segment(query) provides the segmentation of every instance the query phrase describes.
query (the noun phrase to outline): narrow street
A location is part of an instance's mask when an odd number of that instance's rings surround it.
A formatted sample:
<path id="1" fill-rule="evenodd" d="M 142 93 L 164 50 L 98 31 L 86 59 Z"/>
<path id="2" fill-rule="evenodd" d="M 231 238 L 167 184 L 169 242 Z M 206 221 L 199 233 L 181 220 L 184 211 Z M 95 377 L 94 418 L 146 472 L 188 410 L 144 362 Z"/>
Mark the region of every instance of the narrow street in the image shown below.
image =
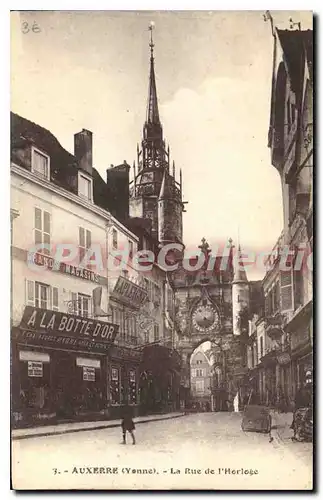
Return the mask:
<path id="1" fill-rule="evenodd" d="M 126 446 L 121 445 L 121 431 L 117 428 L 72 433 L 64 435 L 16 440 L 12 441 L 12 467 L 13 487 L 16 481 L 20 488 L 35 489 L 171 489 L 251 489 L 307 489 L 311 488 L 312 464 L 312 444 L 294 443 L 289 439 L 276 439 L 270 444 L 267 434 L 245 433 L 241 430 L 241 413 L 204 413 L 190 415 L 170 420 L 139 424 L 136 429 L 137 445 L 133 446 L 129 435 Z"/>

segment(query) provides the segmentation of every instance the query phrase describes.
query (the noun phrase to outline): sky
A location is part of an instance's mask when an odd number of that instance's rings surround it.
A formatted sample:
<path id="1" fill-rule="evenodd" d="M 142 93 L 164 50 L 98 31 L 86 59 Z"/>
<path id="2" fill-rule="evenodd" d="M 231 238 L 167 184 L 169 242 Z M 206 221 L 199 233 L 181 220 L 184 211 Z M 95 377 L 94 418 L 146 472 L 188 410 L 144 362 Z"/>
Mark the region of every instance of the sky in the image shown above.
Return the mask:
<path id="1" fill-rule="evenodd" d="M 270 161 L 270 151 L 267 145 L 270 103 L 273 45 L 270 24 L 264 20 L 262 11 L 154 11 L 128 12 L 106 11 L 35 11 L 11 14 L 11 110 L 51 131 L 68 151 L 73 152 L 74 134 L 85 128 L 93 132 L 93 163 L 105 180 L 108 166 L 126 161 L 131 165 L 136 156 L 136 146 L 141 140 L 147 100 L 149 64 L 149 23 L 154 20 L 155 65 L 160 115 L 166 140 L 177 169 L 182 168 L 184 200 L 188 202 L 184 216 L 184 241 L 187 247 L 196 247 L 204 236 L 210 244 L 223 243 L 231 237 L 247 251 L 271 250 L 283 228 L 282 200 L 280 178 Z M 310 12 L 273 11 L 272 16 L 277 27 L 288 30 L 290 17 L 305 29 L 312 28 Z M 261 277 L 257 271 L 248 270 L 253 280 Z M 39 28 L 32 31 L 33 24 Z"/>

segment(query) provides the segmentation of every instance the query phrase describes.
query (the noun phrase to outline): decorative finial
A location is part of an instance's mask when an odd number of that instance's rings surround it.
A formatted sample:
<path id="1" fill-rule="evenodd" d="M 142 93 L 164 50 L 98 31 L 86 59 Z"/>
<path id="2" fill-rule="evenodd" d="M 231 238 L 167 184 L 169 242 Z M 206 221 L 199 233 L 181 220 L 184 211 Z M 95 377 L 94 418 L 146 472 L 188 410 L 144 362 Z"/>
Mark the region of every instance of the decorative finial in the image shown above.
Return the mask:
<path id="1" fill-rule="evenodd" d="M 275 37 L 274 23 L 273 19 L 269 10 L 267 10 L 263 16 L 265 22 L 270 21 L 271 29 L 273 37 L 274 35 Z"/>
<path id="2" fill-rule="evenodd" d="M 291 18 L 289 19 L 290 25 L 290 29 L 292 30 L 296 27 L 298 27 L 299 32 L 301 29 L 301 23 L 299 22 L 293 22 L 293 19 Z"/>
<path id="3" fill-rule="evenodd" d="M 153 39 L 153 30 L 155 26 L 155 25 L 154 21 L 151 21 L 149 25 L 150 37 L 150 44 L 149 44 L 151 51 L 151 58 L 153 58 L 153 50 L 154 46 Z"/>

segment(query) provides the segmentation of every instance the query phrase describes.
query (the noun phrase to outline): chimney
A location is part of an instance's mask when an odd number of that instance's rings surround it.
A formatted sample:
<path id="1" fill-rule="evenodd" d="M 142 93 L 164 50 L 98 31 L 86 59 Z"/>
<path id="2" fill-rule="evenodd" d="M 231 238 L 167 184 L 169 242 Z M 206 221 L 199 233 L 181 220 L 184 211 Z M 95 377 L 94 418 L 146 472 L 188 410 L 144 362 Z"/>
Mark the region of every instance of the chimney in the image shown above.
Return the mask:
<path id="1" fill-rule="evenodd" d="M 129 217 L 129 173 L 130 167 L 125 160 L 124 163 L 107 169 L 107 180 L 108 202 L 109 211 L 120 221 L 126 221 Z"/>
<path id="2" fill-rule="evenodd" d="M 79 167 L 91 176 L 92 176 L 92 133 L 84 128 L 82 131 L 74 135 L 74 156 L 76 157 Z"/>

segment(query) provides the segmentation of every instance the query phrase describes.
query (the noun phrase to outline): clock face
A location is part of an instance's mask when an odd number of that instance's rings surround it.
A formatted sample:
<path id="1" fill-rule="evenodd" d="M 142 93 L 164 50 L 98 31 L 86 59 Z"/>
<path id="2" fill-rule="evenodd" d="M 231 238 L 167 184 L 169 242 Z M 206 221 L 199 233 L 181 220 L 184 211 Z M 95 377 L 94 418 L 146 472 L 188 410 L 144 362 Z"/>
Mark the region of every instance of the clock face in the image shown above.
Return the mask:
<path id="1" fill-rule="evenodd" d="M 203 332 L 207 332 L 212 330 L 218 326 L 219 321 L 219 317 L 217 312 L 214 307 L 210 303 L 205 305 L 199 305 L 193 313 L 192 319 L 193 325 L 198 331 Z"/>

